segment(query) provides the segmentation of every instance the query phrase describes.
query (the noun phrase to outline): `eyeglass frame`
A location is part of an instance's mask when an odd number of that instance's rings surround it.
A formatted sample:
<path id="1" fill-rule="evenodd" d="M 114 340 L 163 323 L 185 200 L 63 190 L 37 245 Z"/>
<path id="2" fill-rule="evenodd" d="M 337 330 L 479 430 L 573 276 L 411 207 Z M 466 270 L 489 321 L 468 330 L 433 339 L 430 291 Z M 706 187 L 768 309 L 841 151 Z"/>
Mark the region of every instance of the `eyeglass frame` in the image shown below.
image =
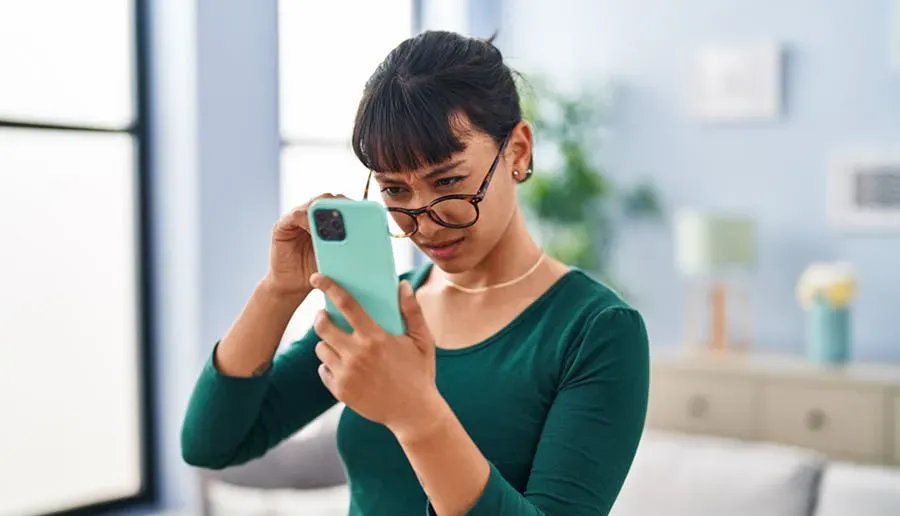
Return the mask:
<path id="1" fill-rule="evenodd" d="M 393 238 L 409 238 L 417 232 L 419 228 L 418 217 L 424 213 L 428 215 L 430 219 L 439 225 L 451 229 L 463 229 L 473 226 L 480 218 L 479 204 L 484 198 L 502 155 L 506 148 L 509 140 L 509 135 L 503 141 L 484 179 L 475 194 L 450 194 L 436 198 L 423 207 L 413 209 L 394 207 L 386 207 L 386 211 L 401 213 L 410 217 L 415 225 L 414 230 L 408 234 L 398 236 L 391 234 Z M 434 212 L 433 207 L 439 203 L 447 200 L 462 200 L 470 202 L 475 210 L 475 218 L 467 224 L 452 224 L 442 221 Z M 367 200 L 369 190 L 374 171 L 370 170 L 363 195 L 363 200 Z"/>

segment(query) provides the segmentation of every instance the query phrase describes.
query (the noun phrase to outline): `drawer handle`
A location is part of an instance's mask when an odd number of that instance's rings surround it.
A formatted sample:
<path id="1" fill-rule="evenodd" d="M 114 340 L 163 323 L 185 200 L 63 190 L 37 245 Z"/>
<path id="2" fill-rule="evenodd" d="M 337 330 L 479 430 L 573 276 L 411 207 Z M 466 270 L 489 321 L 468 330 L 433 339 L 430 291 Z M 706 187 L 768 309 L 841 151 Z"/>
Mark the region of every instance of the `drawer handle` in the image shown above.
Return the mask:
<path id="1" fill-rule="evenodd" d="M 688 402 L 688 411 L 690 416 L 694 418 L 702 418 L 708 413 L 709 404 L 706 398 L 700 395 L 693 395 Z"/>
<path id="2" fill-rule="evenodd" d="M 828 424 L 828 417 L 826 413 L 819 409 L 811 409 L 806 416 L 806 425 L 809 430 L 814 431 L 822 430 Z"/>

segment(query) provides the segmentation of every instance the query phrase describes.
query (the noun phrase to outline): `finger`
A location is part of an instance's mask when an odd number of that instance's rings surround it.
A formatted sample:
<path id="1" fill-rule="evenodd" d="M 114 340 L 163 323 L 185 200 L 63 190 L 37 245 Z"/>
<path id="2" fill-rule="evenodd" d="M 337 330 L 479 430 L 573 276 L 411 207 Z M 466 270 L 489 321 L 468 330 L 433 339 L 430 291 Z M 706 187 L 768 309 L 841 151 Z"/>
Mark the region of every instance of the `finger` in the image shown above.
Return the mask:
<path id="1" fill-rule="evenodd" d="M 314 273 L 310 279 L 310 284 L 324 293 L 341 313 L 355 331 L 368 336 L 375 336 L 380 332 L 384 331 L 378 324 L 373 321 L 352 295 L 331 279 L 319 273 Z"/>
<path id="2" fill-rule="evenodd" d="M 341 361 L 341 358 L 338 352 L 325 341 L 319 341 L 315 347 L 315 353 L 319 360 L 331 370 L 333 370 L 338 367 Z"/>
<path id="3" fill-rule="evenodd" d="M 349 351 L 349 343 L 352 336 L 334 324 L 329 315 L 325 310 L 321 310 L 317 315 L 314 322 L 313 327 L 320 339 L 327 342 L 330 347 L 340 356 L 344 353 Z"/>
<path id="4" fill-rule="evenodd" d="M 298 235 L 302 233 L 308 233 L 308 224 L 304 225 L 295 220 L 294 211 L 291 211 L 280 218 L 276 223 L 273 229 L 273 238 L 276 240 L 291 240 L 297 238 Z"/>
<path id="5" fill-rule="evenodd" d="M 318 368 L 318 373 L 321 380 L 325 387 L 331 391 L 331 385 L 333 378 L 333 374 L 331 370 L 325 364 L 321 364 Z"/>
<path id="6" fill-rule="evenodd" d="M 411 286 L 407 280 L 403 280 L 400 285 L 400 304 L 402 313 L 404 317 L 408 335 L 426 350 L 430 349 L 433 345 L 430 333 L 422 311 Z"/>

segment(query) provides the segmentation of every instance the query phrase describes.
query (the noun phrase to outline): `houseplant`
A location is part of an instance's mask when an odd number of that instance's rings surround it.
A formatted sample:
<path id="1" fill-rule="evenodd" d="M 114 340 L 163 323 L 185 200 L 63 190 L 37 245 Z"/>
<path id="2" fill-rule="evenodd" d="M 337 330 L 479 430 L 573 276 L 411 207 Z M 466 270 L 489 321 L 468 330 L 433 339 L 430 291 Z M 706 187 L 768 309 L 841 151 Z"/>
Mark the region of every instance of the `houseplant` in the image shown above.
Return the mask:
<path id="1" fill-rule="evenodd" d="M 552 87 L 547 80 L 538 76 L 520 79 L 520 92 L 525 120 L 530 123 L 535 135 L 535 173 L 520 190 L 526 216 L 548 254 L 571 266 L 577 267 L 616 289 L 622 290 L 610 269 L 610 261 L 619 226 L 630 220 L 660 218 L 662 209 L 659 198 L 653 187 L 647 183 L 628 186 L 615 183 L 600 163 L 599 154 L 612 96 L 610 88 L 586 88 L 574 94 Z"/>

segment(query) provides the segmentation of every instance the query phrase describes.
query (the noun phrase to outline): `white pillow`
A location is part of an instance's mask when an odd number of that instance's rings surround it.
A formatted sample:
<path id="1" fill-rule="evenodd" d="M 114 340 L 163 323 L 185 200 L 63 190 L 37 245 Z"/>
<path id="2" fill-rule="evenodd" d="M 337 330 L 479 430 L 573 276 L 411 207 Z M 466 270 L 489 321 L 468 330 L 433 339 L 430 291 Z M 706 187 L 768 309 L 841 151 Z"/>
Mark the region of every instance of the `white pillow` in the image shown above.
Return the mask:
<path id="1" fill-rule="evenodd" d="M 822 480 L 816 516 L 900 516 L 900 470 L 881 467 L 858 465 L 840 462 L 834 462 L 827 467 Z"/>
<path id="2" fill-rule="evenodd" d="M 209 484 L 210 516 L 293 516 L 306 514 L 320 516 L 346 516 L 349 510 L 349 487 L 345 485 L 328 488 L 304 490 L 293 490 L 287 489 L 269 490 L 241 487 L 213 480 Z"/>
<path id="3" fill-rule="evenodd" d="M 809 516 L 813 504 L 815 488 L 824 460 L 815 453 L 790 447 L 702 436 L 692 436 L 656 431 L 647 431 L 639 447 L 633 466 L 611 514 L 615 516 Z"/>

